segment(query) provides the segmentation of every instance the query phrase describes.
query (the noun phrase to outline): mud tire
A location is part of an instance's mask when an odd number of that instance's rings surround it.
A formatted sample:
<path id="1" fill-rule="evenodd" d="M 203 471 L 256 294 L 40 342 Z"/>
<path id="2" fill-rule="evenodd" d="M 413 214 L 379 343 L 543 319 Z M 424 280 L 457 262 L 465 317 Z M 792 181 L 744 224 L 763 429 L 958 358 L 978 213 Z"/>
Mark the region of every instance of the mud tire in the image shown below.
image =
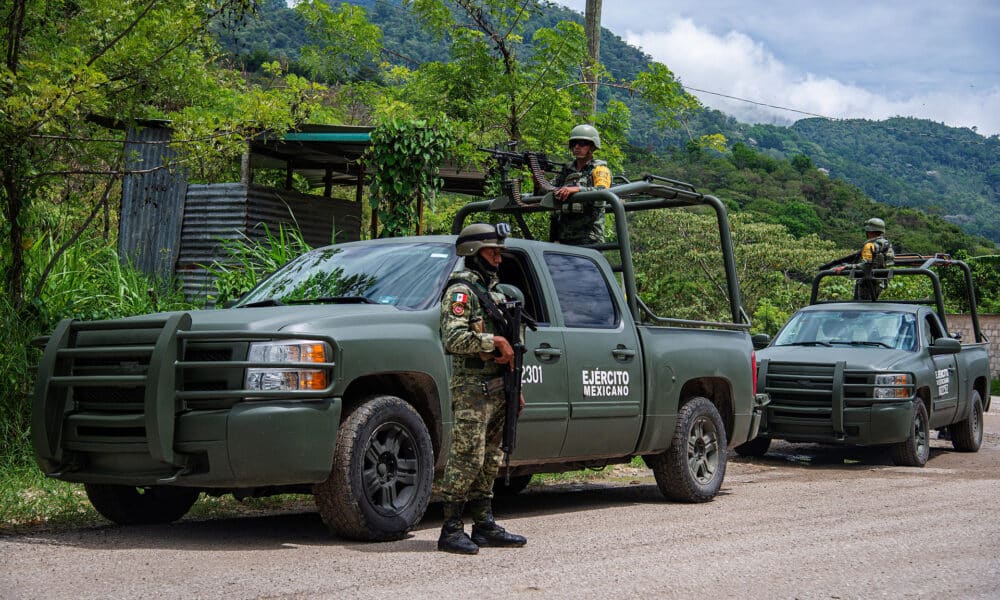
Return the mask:
<path id="1" fill-rule="evenodd" d="M 964 421 L 951 425 L 948 429 L 953 447 L 957 450 L 963 452 L 977 452 L 982 444 L 984 423 L 983 418 L 984 411 L 981 397 L 978 391 L 974 391 L 969 415 Z"/>
<path id="2" fill-rule="evenodd" d="M 523 491 L 529 484 L 533 475 L 522 475 L 520 476 L 513 476 L 509 478 L 509 483 L 505 483 L 505 478 L 501 476 L 494 480 L 493 491 L 495 496 L 502 496 L 506 497 L 516 495 Z M 502 473 L 503 467 L 500 468 Z"/>
<path id="3" fill-rule="evenodd" d="M 764 436 L 759 436 L 734 448 L 735 452 L 741 456 L 746 457 L 761 457 L 765 455 L 769 449 L 771 442 L 771 438 Z"/>
<path id="4" fill-rule="evenodd" d="M 916 401 L 914 405 L 913 416 L 911 424 L 911 430 L 908 437 L 905 441 L 896 444 L 891 447 L 892 460 L 895 464 L 900 466 L 923 467 L 929 458 L 930 452 L 930 439 L 929 420 L 926 408 L 922 402 Z"/>
<path id="5" fill-rule="evenodd" d="M 727 437 L 721 417 L 712 402 L 703 397 L 694 397 L 681 407 L 670 447 L 661 454 L 647 457 L 646 462 L 653 472 L 659 489 L 668 499 L 681 502 L 700 503 L 712 500 L 720 489 L 725 475 L 727 459 Z"/>
<path id="6" fill-rule="evenodd" d="M 339 428 L 331 473 L 327 481 L 314 485 L 313 491 L 318 510 L 325 524 L 336 536 L 361 541 L 381 541 L 401 539 L 419 523 L 429 503 L 434 473 L 433 449 L 426 425 L 413 407 L 397 396 L 382 395 L 373 397 L 361 404 L 344 419 Z"/>
<path id="7" fill-rule="evenodd" d="M 200 490 L 196 488 L 165 486 L 137 487 L 121 485 L 87 483 L 84 487 L 89 500 L 99 514 L 119 525 L 146 525 L 171 523 L 183 517 L 199 497 Z"/>

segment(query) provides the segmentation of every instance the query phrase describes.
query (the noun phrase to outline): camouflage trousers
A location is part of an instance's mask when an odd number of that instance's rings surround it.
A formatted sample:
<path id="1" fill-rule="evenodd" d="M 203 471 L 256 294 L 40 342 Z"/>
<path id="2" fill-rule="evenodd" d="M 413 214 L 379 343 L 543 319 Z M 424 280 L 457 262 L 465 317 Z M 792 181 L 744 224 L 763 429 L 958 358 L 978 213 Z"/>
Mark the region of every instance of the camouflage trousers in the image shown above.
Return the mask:
<path id="1" fill-rule="evenodd" d="M 483 391 L 482 378 L 455 377 L 451 385 L 453 421 L 451 449 L 444 473 L 437 486 L 443 502 L 452 503 L 493 497 L 493 484 L 500 467 L 503 454 L 500 448 L 503 433 L 505 400 L 503 388 L 487 393 Z"/>
<path id="2" fill-rule="evenodd" d="M 600 202 L 599 205 L 588 204 L 571 204 L 564 206 L 565 210 L 556 216 L 553 225 L 557 231 L 552 233 L 561 243 L 575 245 L 597 244 L 605 242 L 604 219 L 604 202 Z"/>

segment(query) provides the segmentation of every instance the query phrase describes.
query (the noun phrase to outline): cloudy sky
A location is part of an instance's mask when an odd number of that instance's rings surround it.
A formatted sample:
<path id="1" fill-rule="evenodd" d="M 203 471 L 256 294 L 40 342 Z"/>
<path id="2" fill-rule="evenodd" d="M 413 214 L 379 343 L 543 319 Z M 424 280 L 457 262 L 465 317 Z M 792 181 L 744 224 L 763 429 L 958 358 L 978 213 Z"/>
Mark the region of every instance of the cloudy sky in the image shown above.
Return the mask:
<path id="1" fill-rule="evenodd" d="M 812 0 L 608 0 L 603 3 L 602 25 L 671 69 L 689 91 L 697 95 L 703 103 L 747 122 L 773 122 L 785 124 L 812 114 L 836 118 L 884 119 L 893 116 L 915 116 L 957 127 L 974 127 L 985 136 L 1000 134 L 1000 0 Z M 557 0 L 561 4 L 583 13 L 586 0 Z M 733 96 L 761 103 L 737 102 L 704 92 Z M 761 104 L 791 108 L 802 112 L 775 109 Z"/>

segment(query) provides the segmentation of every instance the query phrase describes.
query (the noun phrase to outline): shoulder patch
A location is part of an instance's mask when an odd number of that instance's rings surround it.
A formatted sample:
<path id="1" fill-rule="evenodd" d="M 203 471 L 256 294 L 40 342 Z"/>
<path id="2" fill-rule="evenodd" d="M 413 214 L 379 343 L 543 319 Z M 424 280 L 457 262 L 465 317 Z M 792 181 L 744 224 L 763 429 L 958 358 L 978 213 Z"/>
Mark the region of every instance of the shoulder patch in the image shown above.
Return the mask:
<path id="1" fill-rule="evenodd" d="M 462 316 L 466 311 L 466 306 L 465 302 L 460 302 L 456 301 L 451 303 L 451 312 L 456 316 Z"/>
<path id="2" fill-rule="evenodd" d="M 599 187 L 610 188 L 612 180 L 610 169 L 603 165 L 599 165 L 594 168 L 591 175 L 594 187 Z"/>

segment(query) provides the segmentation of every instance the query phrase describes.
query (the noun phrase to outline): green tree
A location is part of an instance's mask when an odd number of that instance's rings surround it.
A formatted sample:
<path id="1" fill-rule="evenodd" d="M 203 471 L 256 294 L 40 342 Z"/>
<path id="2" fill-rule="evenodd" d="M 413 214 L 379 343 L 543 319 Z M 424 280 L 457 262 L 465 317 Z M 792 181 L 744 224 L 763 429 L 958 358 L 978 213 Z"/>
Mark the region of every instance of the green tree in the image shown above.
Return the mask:
<path id="1" fill-rule="evenodd" d="M 717 223 L 714 215 L 702 212 L 673 210 L 639 213 L 632 221 L 632 231 L 639 293 L 645 302 L 659 314 L 683 318 L 706 319 L 729 319 L 729 311 Z M 751 314 L 763 311 L 772 315 L 771 321 L 777 322 L 781 314 L 790 314 L 808 302 L 809 287 L 806 283 L 814 272 L 816 264 L 834 258 L 838 251 L 832 243 L 821 240 L 814 235 L 796 239 L 783 226 L 755 221 L 749 213 L 738 213 L 731 216 L 732 233 L 744 305 Z"/>
<path id="2" fill-rule="evenodd" d="M 413 72 L 397 68 L 393 73 L 404 81 L 394 99 L 412 107 L 419 116 L 441 111 L 464 123 L 476 143 L 490 145 L 510 140 L 523 141 L 526 147 L 555 154 L 564 153 L 565 136 L 583 115 L 593 114 L 583 69 L 586 64 L 590 78 L 599 76 L 603 84 L 625 88 L 637 93 L 655 109 L 663 122 L 698 103 L 684 92 L 667 67 L 654 63 L 632 81 L 617 82 L 606 76 L 602 66 L 589 61 L 584 27 L 572 21 L 560 21 L 549 27 L 536 28 L 528 45 L 523 37 L 529 19 L 543 13 L 546 5 L 536 0 L 410 0 L 410 4 L 421 20 L 451 46 L 451 62 L 428 63 Z M 597 112 L 590 122 L 608 125 L 607 112 L 614 110 L 619 121 L 629 113 L 623 102 L 606 102 L 603 112 Z M 614 144 L 604 144 L 602 129 L 602 157 L 616 169 Z"/>
<path id="3" fill-rule="evenodd" d="M 266 78 L 254 83 L 219 66 L 217 49 L 209 32 L 210 27 L 231 27 L 252 16 L 252 0 L 213 0 L 204 4 L 179 0 L 153 0 L 121 3 L 108 0 L 83 0 L 47 2 L 40 0 L 0 0 L 0 40 L 4 52 L 0 71 L 0 171 L 0 200 L 4 219 L 3 278 L 16 310 L 25 303 L 25 249 L 32 246 L 32 237 L 74 226 L 89 226 L 103 207 L 105 237 L 115 213 L 108 205 L 124 172 L 123 131 L 142 118 L 171 120 L 181 159 L 169 168 L 188 168 L 196 179 L 224 171 L 243 150 L 246 138 L 263 130 L 284 131 L 318 114 L 322 87 L 284 71 L 276 62 L 264 65 Z"/>
<path id="4" fill-rule="evenodd" d="M 423 203 L 432 201 L 436 192 L 442 188 L 443 181 L 439 176 L 439 167 L 456 142 L 453 126 L 446 118 L 404 121 L 390 118 L 381 123 L 372 133 L 370 146 L 366 156 L 368 166 L 372 170 L 370 204 L 378 215 L 384 238 L 413 233 L 413 224 L 417 225 L 415 233 L 420 234 Z"/>

